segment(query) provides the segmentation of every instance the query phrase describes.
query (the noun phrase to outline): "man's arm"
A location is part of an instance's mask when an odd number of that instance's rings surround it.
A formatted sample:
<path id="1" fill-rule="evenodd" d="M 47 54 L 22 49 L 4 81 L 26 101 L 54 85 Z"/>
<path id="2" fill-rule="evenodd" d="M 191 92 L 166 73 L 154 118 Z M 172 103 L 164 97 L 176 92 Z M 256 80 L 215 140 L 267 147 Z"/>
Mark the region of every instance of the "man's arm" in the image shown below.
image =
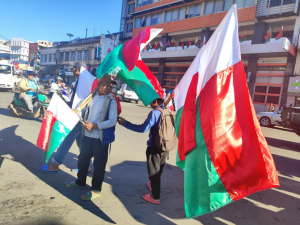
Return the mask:
<path id="1" fill-rule="evenodd" d="M 26 80 L 25 79 L 27 78 L 25 78 L 21 80 L 19 88 L 23 91 L 28 91 L 29 89 L 28 85 L 27 87 L 26 84 Z"/>
<path id="2" fill-rule="evenodd" d="M 148 116 L 146 120 L 145 120 L 143 124 L 139 125 L 133 124 L 128 121 L 125 120 L 123 124 L 122 125 L 128 129 L 137 132 L 144 133 L 148 131 L 155 123 L 155 116 L 153 112 L 154 111 L 151 111 Z"/>

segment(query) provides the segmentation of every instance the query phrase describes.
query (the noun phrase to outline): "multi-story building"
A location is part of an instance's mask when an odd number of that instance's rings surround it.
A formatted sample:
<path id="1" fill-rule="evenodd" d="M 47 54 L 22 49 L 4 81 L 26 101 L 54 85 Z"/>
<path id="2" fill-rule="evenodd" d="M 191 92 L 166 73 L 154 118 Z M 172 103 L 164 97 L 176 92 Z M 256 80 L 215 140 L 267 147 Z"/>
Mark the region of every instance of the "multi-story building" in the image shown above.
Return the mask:
<path id="1" fill-rule="evenodd" d="M 57 70 L 72 70 L 73 66 L 76 61 L 82 61 L 86 63 L 90 71 L 97 68 L 109 52 L 111 50 L 116 47 L 119 41 L 119 33 L 113 33 L 115 34 L 104 35 L 88 38 L 82 38 L 84 39 L 77 38 L 69 42 L 65 41 L 61 42 L 54 42 L 52 47 L 45 48 L 41 49 L 41 56 L 40 63 L 41 67 L 46 69 L 46 73 L 57 73 Z"/>
<path id="2" fill-rule="evenodd" d="M 29 44 L 32 43 L 32 42 L 24 40 L 23 38 L 13 38 L 9 41 L 11 48 L 11 57 L 10 57 L 13 62 L 28 62 L 29 50 Z"/>
<path id="3" fill-rule="evenodd" d="M 294 68 L 296 60 L 300 24 L 299 17 L 299 0 L 215 0 L 211 1 L 197 0 L 123 0 L 120 29 L 121 41 L 126 41 L 138 34 L 141 30 L 147 27 L 162 28 L 161 34 L 152 41 L 151 45 L 171 43 L 170 47 L 165 46 L 157 50 L 152 49 L 141 53 L 142 58 L 164 88 L 173 90 L 184 74 L 199 50 L 195 41 L 199 40 L 201 45 L 204 40 L 208 41 L 213 32 L 225 16 L 227 11 L 233 4 L 237 4 L 238 11 L 239 33 L 240 37 L 246 34 L 247 41 L 241 43 L 242 60 L 244 64 L 250 93 L 257 111 L 266 111 L 271 103 L 274 103 L 277 109 L 294 103 L 287 93 L 289 77 L 295 75 Z M 264 37 L 267 33 L 271 34 L 270 42 L 266 42 Z M 283 27 L 283 34 L 281 38 L 275 39 Z M 300 92 L 299 94 L 299 105 L 300 103 Z"/>
<path id="4" fill-rule="evenodd" d="M 9 60 L 10 58 L 11 51 L 10 47 L 9 42 L 2 39 L 0 39 L 0 59 Z"/>
<path id="5" fill-rule="evenodd" d="M 52 47 L 53 46 L 51 42 L 47 41 L 43 41 L 39 40 L 37 41 L 38 45 L 38 46 L 43 47 Z"/>

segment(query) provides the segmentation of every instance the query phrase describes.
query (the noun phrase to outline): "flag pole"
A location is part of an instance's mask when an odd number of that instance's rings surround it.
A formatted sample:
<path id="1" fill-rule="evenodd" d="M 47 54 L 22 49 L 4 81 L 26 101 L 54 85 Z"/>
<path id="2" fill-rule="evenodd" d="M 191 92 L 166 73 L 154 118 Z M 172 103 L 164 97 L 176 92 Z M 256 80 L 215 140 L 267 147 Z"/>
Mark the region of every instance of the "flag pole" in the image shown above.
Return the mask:
<path id="1" fill-rule="evenodd" d="M 97 92 L 99 88 L 97 87 L 87 98 L 83 100 L 83 102 L 79 105 L 75 111 L 76 114 L 80 111 L 91 101 L 93 97 Z"/>
<path id="2" fill-rule="evenodd" d="M 164 104 L 165 108 L 173 98 L 174 96 L 174 92 L 172 92 L 169 97 Z"/>

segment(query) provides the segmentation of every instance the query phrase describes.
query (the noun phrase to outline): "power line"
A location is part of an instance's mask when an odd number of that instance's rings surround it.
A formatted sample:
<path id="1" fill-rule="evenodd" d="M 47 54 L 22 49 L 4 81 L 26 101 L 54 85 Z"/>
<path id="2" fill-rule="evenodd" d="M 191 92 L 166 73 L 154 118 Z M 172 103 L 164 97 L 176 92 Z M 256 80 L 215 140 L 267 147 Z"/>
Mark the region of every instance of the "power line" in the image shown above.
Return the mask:
<path id="1" fill-rule="evenodd" d="M 10 40 L 4 37 L 4 36 L 0 34 L 1 38 L 2 37 L 8 41 Z"/>

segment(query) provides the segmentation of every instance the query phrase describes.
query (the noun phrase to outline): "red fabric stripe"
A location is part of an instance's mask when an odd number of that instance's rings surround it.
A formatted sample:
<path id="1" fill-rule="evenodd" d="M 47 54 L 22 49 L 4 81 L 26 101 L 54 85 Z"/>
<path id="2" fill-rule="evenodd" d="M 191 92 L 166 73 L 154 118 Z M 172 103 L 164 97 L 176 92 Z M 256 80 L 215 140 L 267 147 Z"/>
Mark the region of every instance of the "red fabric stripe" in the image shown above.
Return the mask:
<path id="1" fill-rule="evenodd" d="M 270 38 L 269 37 L 271 34 L 271 32 L 267 33 L 264 37 L 264 39 Z"/>
<path id="2" fill-rule="evenodd" d="M 246 37 L 246 34 L 243 34 L 245 35 L 241 36 L 239 40 L 244 39 L 242 38 Z"/>
<path id="3" fill-rule="evenodd" d="M 277 174 L 273 159 L 257 119 L 255 111 L 248 91 L 245 74 L 242 62 L 240 62 L 231 67 L 214 75 L 205 86 L 200 95 L 200 112 L 201 124 L 205 141 L 212 161 L 217 172 L 226 189 L 233 200 L 237 200 L 255 192 L 279 186 Z"/>
<path id="4" fill-rule="evenodd" d="M 139 34 L 129 41 L 124 44 L 122 54 L 127 66 L 128 70 L 131 71 L 132 71 L 135 66 L 136 62 L 138 59 L 140 50 L 140 46 L 142 43 L 146 43 L 149 40 L 150 36 L 150 32 L 151 28 L 147 28 L 143 30 L 139 33 Z"/>
<path id="5" fill-rule="evenodd" d="M 95 79 L 92 85 L 91 90 L 91 94 L 98 86 L 98 81 L 99 80 Z"/>
<path id="6" fill-rule="evenodd" d="M 120 101 L 118 97 L 112 92 L 111 92 L 114 96 L 116 100 L 117 104 L 118 117 L 120 115 L 122 111 Z"/>
<path id="7" fill-rule="evenodd" d="M 178 152 L 180 160 L 181 161 L 185 159 L 187 153 L 196 147 L 196 139 L 195 135 L 196 123 L 196 103 L 197 89 L 198 77 L 198 73 L 196 73 L 193 77 L 190 84 L 186 97 L 181 119 L 179 134 L 178 148 Z"/>
<path id="8" fill-rule="evenodd" d="M 282 38 L 281 37 L 283 33 L 283 30 L 282 29 L 278 35 L 277 35 L 276 39 Z"/>
<path id="9" fill-rule="evenodd" d="M 162 99 L 164 95 L 164 92 L 160 84 L 156 78 L 150 70 L 142 60 L 138 60 L 137 62 L 136 60 L 136 67 L 138 67 L 146 76 L 150 82 L 157 93 Z"/>
<path id="10" fill-rule="evenodd" d="M 47 147 L 50 137 L 51 131 L 52 133 L 52 128 L 55 122 L 56 122 L 56 118 L 54 116 L 53 118 L 53 113 L 50 111 L 46 111 L 45 116 L 44 114 L 44 119 L 43 119 L 40 131 L 38 138 L 37 143 L 36 145 L 41 148 L 45 151 Z"/>

